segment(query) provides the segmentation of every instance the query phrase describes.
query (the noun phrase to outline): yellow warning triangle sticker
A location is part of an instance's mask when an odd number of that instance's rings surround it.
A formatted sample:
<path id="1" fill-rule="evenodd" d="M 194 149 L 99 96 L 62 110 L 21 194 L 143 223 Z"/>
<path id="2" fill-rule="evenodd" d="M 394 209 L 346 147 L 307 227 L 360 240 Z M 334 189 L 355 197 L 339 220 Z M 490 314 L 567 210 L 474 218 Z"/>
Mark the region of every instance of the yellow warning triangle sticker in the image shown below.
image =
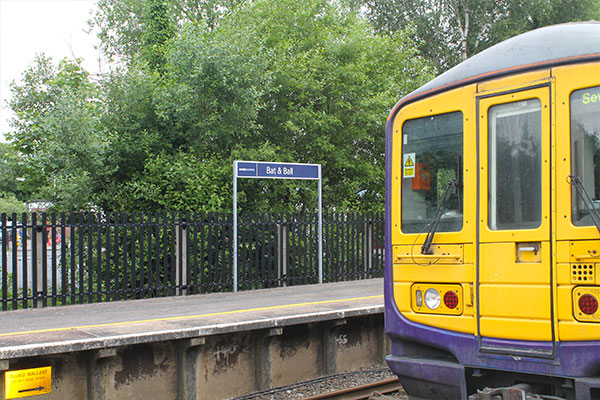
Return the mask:
<path id="1" fill-rule="evenodd" d="M 405 166 L 408 167 L 414 166 L 414 163 L 411 157 L 409 157 L 411 156 L 407 157 L 407 159 L 405 163 Z"/>

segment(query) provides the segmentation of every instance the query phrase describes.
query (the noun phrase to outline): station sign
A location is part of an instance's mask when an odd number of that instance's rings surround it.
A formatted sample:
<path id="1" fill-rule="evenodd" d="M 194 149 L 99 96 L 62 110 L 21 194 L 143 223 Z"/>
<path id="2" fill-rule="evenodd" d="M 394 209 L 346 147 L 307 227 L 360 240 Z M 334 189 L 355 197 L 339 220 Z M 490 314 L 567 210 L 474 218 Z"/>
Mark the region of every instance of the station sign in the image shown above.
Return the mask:
<path id="1" fill-rule="evenodd" d="M 52 367 L 49 366 L 45 367 L 17 370 L 7 371 L 5 373 L 5 399 L 13 399 L 45 394 L 51 393 L 51 385 Z"/>
<path id="2" fill-rule="evenodd" d="M 320 178 L 320 166 L 316 164 L 286 163 L 268 162 L 245 161 L 236 161 L 236 177 L 243 178 L 256 178 L 287 179 L 301 179 L 316 180 Z"/>
<path id="3" fill-rule="evenodd" d="M 321 164 L 288 163 L 256 161 L 245 161 L 235 160 L 233 167 L 233 290 L 237 293 L 238 285 L 238 258 L 237 254 L 238 250 L 238 222 L 237 199 L 237 182 L 239 178 L 270 179 L 318 180 L 318 230 L 319 238 L 318 261 L 318 271 L 319 283 L 323 283 L 323 250 L 322 245 L 323 241 L 322 234 L 322 187 Z"/>

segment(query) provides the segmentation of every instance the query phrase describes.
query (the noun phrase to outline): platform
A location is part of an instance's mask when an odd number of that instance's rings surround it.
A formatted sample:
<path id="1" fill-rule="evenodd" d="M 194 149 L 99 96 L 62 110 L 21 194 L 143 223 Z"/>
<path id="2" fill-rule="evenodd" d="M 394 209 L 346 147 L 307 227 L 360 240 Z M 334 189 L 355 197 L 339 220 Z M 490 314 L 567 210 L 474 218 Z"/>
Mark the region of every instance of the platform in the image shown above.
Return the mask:
<path id="1" fill-rule="evenodd" d="M 0 328 L 0 360 L 107 348 L 163 341 L 194 338 L 243 331 L 281 327 L 372 314 L 383 314 L 383 279 L 370 279 L 365 280 L 228 293 L 209 294 L 68 306 L 2 312 Z"/>

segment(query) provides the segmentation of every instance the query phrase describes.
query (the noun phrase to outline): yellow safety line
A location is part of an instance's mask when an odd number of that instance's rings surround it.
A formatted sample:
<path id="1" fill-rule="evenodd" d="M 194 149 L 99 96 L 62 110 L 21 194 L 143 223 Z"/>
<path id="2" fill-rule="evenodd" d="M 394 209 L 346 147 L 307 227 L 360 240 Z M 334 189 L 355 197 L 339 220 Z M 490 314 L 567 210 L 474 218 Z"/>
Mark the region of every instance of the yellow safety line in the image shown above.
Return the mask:
<path id="1" fill-rule="evenodd" d="M 258 311 L 262 311 L 295 307 L 346 302 L 371 299 L 382 298 L 384 295 L 377 295 L 375 296 L 370 296 L 344 299 L 320 301 L 293 304 L 272 306 L 255 308 L 229 311 L 203 314 L 186 316 L 169 317 L 143 320 L 86 325 L 81 326 L 58 328 L 25 331 L 19 332 L 1 333 L 0 337 L 21 335 L 35 333 L 44 333 L 55 332 L 79 329 L 93 328 L 110 326 L 129 325 L 144 323 L 180 320 L 205 317 L 214 316 L 218 316 Z"/>

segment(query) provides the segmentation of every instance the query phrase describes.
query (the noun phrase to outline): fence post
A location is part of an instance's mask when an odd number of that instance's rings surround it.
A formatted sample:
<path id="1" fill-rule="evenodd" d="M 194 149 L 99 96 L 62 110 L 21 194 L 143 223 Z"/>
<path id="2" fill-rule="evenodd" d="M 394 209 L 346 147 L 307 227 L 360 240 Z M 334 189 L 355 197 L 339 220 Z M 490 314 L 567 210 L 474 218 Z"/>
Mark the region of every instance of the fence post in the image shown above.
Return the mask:
<path id="1" fill-rule="evenodd" d="M 4 213 L 0 213 L 0 240 L 1 244 L 0 253 L 0 266 L 1 270 L 0 272 L 1 276 L 0 287 L 1 285 L 2 310 L 4 311 L 8 309 L 8 261 L 7 263 L 8 257 L 9 241 L 8 239 L 9 231 L 7 228 L 7 215 Z M 15 241 L 15 238 L 11 239 Z M 13 295 L 12 297 L 17 297 Z"/>
<path id="2" fill-rule="evenodd" d="M 186 223 L 182 223 L 181 219 L 180 219 L 176 233 L 176 281 L 179 288 L 179 295 L 186 295 L 188 292 L 187 283 L 188 285 L 188 273 L 187 250 L 187 237 L 186 230 L 187 226 Z"/>
<path id="3" fill-rule="evenodd" d="M 179 217 L 179 222 L 175 231 L 175 248 L 177 253 L 175 257 L 175 281 L 179 287 L 179 295 L 186 295 L 188 292 L 188 273 L 187 250 L 187 222 L 182 221 L 180 212 Z"/>
<path id="4" fill-rule="evenodd" d="M 363 277 L 371 277 L 371 273 L 373 265 L 373 222 L 371 219 L 367 219 L 364 223 L 364 239 L 363 252 L 364 266 Z"/>
<path id="5" fill-rule="evenodd" d="M 287 221 L 283 221 L 278 223 L 278 258 L 277 263 L 278 267 L 278 282 L 281 282 L 281 287 L 287 287 L 288 261 L 288 229 Z"/>
<path id="6" fill-rule="evenodd" d="M 43 278 L 44 274 L 44 264 L 43 259 L 46 255 L 45 248 L 46 244 L 44 240 L 44 226 L 39 222 L 33 226 L 34 232 L 36 236 L 36 260 L 32 260 L 32 263 L 35 262 L 36 268 L 36 275 L 31 279 L 36 279 L 36 290 L 33 294 L 35 298 L 35 307 L 40 308 L 44 307 L 44 282 Z"/>

